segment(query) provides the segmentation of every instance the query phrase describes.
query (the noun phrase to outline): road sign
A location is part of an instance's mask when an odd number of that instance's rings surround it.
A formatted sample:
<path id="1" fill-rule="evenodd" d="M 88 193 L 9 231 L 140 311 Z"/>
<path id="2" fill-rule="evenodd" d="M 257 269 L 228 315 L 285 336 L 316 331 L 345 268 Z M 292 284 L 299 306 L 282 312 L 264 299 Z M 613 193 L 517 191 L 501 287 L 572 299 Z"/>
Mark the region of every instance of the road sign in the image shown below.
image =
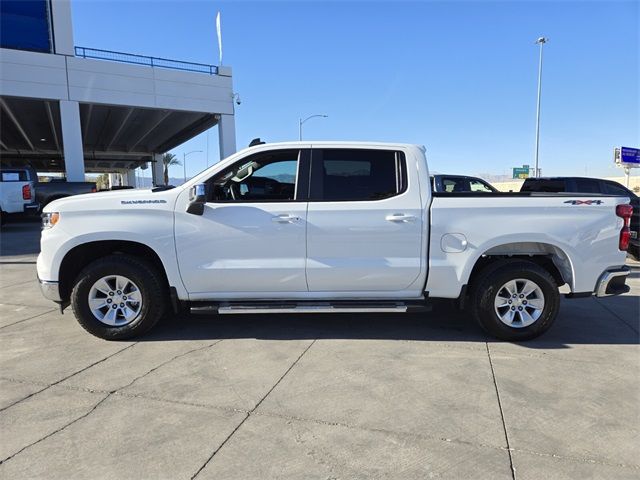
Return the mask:
<path id="1" fill-rule="evenodd" d="M 528 165 L 524 165 L 523 167 L 514 167 L 513 170 L 513 179 L 525 179 L 529 178 L 529 175 L 530 169 Z"/>
<path id="2" fill-rule="evenodd" d="M 640 149 L 636 148 L 624 147 L 620 147 L 620 162 L 619 162 L 622 166 L 633 167 L 640 167 Z"/>

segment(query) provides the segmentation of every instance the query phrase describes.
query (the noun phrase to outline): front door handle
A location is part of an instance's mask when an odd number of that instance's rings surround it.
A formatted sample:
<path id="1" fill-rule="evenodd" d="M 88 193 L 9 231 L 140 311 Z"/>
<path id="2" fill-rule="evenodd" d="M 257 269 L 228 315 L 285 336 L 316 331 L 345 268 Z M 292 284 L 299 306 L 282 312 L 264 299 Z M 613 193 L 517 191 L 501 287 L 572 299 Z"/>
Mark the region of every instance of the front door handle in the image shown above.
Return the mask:
<path id="1" fill-rule="evenodd" d="M 398 213 L 394 214 L 388 215 L 384 218 L 388 221 L 398 223 L 403 223 L 412 222 L 416 220 L 416 216 Z"/>
<path id="2" fill-rule="evenodd" d="M 272 221 L 276 223 L 292 223 L 296 222 L 300 220 L 300 217 L 294 216 L 296 215 L 286 214 L 282 214 L 274 217 L 272 217 Z"/>

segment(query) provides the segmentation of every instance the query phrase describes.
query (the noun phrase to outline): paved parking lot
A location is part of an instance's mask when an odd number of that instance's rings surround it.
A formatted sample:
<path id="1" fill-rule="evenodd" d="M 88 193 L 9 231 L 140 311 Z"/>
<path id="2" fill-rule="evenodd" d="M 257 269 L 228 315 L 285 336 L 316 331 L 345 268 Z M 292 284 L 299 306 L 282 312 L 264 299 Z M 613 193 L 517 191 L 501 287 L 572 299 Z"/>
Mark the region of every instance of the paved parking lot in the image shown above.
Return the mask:
<path id="1" fill-rule="evenodd" d="M 6 225 L 0 240 L 0 478 L 228 479 L 306 478 L 329 479 L 376 478 L 464 478 L 509 479 L 640 478 L 640 351 L 639 346 L 640 264 L 632 262 L 631 293 L 620 298 L 565 300 L 555 327 L 539 340 L 521 344 L 493 342 L 462 314 L 444 310 L 428 315 L 269 315 L 171 319 L 137 342 L 105 342 L 84 332 L 68 310 L 63 316 L 41 296 L 34 276 L 39 233 L 38 224 L 25 222 Z"/>

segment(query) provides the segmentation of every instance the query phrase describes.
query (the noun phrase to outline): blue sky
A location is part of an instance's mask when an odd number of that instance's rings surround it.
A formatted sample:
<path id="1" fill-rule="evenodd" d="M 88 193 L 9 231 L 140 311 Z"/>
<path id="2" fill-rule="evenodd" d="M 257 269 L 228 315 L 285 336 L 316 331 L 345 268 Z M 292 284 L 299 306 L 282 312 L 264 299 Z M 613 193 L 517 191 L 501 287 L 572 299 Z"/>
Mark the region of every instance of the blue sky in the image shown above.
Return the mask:
<path id="1" fill-rule="evenodd" d="M 296 140 L 298 117 L 318 113 L 330 115 L 325 119 L 314 119 L 305 124 L 304 139 L 396 141 L 425 144 L 432 171 L 473 174 L 510 174 L 512 167 L 533 163 L 538 56 L 535 40 L 541 34 L 549 38 L 544 58 L 540 161 L 543 175 L 569 175 L 610 176 L 620 174 L 612 159 L 613 146 L 640 146 L 640 2 L 519 1 L 375 2 L 117 1 L 73 0 L 75 45 L 217 64 L 215 13 L 221 11 L 225 65 L 233 67 L 234 87 L 243 100 L 236 112 L 238 149 L 257 136 L 269 141 Z M 207 150 L 207 135 L 202 135 L 173 150 L 181 157 L 184 151 Z M 206 167 L 207 155 L 195 153 L 187 159 L 189 177 Z M 209 134 L 208 163 L 218 162 L 217 133 L 215 127 Z M 171 176 L 181 177 L 181 166 Z"/>

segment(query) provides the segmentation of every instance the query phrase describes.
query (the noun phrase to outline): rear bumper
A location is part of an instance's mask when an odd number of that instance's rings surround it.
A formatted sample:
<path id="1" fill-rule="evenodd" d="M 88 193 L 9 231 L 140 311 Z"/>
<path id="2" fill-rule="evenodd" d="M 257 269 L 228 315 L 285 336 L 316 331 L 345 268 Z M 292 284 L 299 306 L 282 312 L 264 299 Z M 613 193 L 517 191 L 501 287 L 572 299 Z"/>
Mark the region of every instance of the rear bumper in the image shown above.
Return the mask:
<path id="1" fill-rule="evenodd" d="M 36 202 L 28 204 L 24 204 L 24 213 L 29 214 L 35 214 L 39 211 L 40 207 L 40 204 Z"/>
<path id="2" fill-rule="evenodd" d="M 44 281 L 39 279 L 40 288 L 42 293 L 44 297 L 55 302 L 60 302 L 62 301 L 59 290 L 59 283 L 52 281 Z"/>
<path id="3" fill-rule="evenodd" d="M 630 271 L 629 267 L 624 266 L 618 268 L 607 270 L 601 275 L 596 285 L 595 293 L 597 297 L 603 297 L 623 294 L 630 291 L 630 287 L 626 285 L 626 277 L 629 275 Z"/>

